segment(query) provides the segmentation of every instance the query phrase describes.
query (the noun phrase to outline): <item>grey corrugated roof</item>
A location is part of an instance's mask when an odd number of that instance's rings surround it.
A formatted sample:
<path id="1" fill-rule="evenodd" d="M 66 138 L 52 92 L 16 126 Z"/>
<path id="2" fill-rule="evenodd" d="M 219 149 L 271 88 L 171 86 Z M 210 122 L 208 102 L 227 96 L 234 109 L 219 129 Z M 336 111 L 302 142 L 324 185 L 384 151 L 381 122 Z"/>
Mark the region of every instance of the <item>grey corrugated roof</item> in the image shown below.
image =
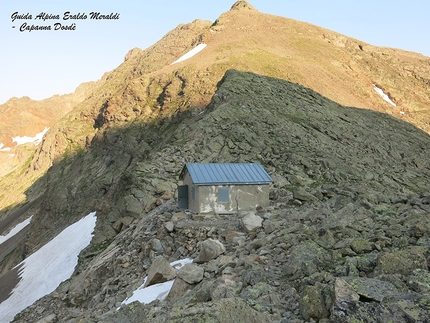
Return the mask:
<path id="1" fill-rule="evenodd" d="M 184 167 L 180 175 L 181 180 L 185 175 L 185 171 L 188 171 L 195 185 L 231 184 L 268 184 L 273 182 L 272 178 L 270 177 L 261 164 L 257 163 L 187 163 Z"/>

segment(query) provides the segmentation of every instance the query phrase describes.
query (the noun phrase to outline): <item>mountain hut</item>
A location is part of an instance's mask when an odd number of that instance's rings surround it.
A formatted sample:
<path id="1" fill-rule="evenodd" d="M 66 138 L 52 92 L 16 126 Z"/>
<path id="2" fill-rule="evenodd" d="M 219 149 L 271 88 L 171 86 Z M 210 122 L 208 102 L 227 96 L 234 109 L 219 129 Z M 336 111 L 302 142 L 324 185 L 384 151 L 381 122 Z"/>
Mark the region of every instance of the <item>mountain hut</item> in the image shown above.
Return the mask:
<path id="1" fill-rule="evenodd" d="M 265 207 L 269 205 L 269 187 L 273 181 L 260 163 L 187 163 L 183 168 L 179 177 L 183 184 L 178 187 L 178 196 L 179 208 L 188 209 L 197 213 L 231 214 L 241 211 L 254 211 L 260 207 Z"/>

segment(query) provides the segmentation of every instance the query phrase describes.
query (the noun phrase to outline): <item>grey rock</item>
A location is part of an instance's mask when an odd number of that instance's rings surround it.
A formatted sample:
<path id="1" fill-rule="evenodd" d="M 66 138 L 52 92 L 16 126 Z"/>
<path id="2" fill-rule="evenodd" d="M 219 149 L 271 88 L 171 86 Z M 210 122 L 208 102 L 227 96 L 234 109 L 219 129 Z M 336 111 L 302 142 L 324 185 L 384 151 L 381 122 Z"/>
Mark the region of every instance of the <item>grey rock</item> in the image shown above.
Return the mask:
<path id="1" fill-rule="evenodd" d="M 313 286 L 306 286 L 303 291 L 302 296 L 300 300 L 300 311 L 302 316 L 305 320 L 314 319 L 318 320 L 329 317 L 329 312 L 326 307 L 322 288 L 321 288 L 320 284 Z"/>
<path id="2" fill-rule="evenodd" d="M 260 282 L 261 282 L 262 278 L 262 272 L 259 270 L 245 270 L 242 274 L 242 280 L 244 284 L 251 285 L 251 286 L 255 285 Z"/>
<path id="3" fill-rule="evenodd" d="M 34 323 L 48 323 L 52 322 L 57 318 L 55 314 L 53 313 L 51 314 L 50 314 L 41 319 Z"/>
<path id="4" fill-rule="evenodd" d="M 370 289 L 366 286 L 357 287 L 358 289 L 365 288 L 360 292 L 372 290 L 371 295 L 376 296 L 380 301 L 370 298 L 366 298 L 364 295 L 360 296 L 354 292 L 354 287 L 341 278 L 337 278 L 335 283 L 334 300 L 331 310 L 330 321 L 345 323 L 357 321 L 372 322 L 410 322 L 411 320 L 417 322 L 425 322 L 428 318 L 428 314 L 430 309 L 429 302 L 430 298 L 427 294 L 420 295 L 409 293 L 396 293 L 392 286 L 378 283 L 372 287 L 383 286 L 383 296 L 378 290 Z"/>
<path id="5" fill-rule="evenodd" d="M 352 241 L 350 246 L 352 250 L 358 254 L 370 252 L 373 250 L 372 244 L 369 240 L 362 238 L 357 238 Z"/>
<path id="6" fill-rule="evenodd" d="M 180 278 L 189 284 L 194 284 L 198 283 L 203 279 L 204 273 L 204 269 L 201 267 L 194 264 L 185 264 L 184 266 L 179 269 L 177 274 L 179 278 Z"/>
<path id="7" fill-rule="evenodd" d="M 229 267 L 234 268 L 238 263 L 238 259 L 233 257 L 233 256 L 220 255 L 215 261 L 216 261 L 216 266 L 222 269 L 224 269 L 227 267 Z"/>
<path id="8" fill-rule="evenodd" d="M 430 293 L 430 272 L 424 269 L 416 269 L 413 271 L 413 275 L 409 276 L 408 284 L 413 291 L 420 293 L 426 293 L 426 294 Z"/>
<path id="9" fill-rule="evenodd" d="M 386 298 L 394 295 L 398 293 L 397 289 L 394 285 L 389 282 L 383 281 L 377 279 L 362 277 L 345 277 L 344 280 L 351 285 L 353 289 L 359 296 L 363 297 L 368 300 L 373 300 L 381 302 Z"/>
<path id="10" fill-rule="evenodd" d="M 248 212 L 248 213 L 244 215 L 241 219 L 241 223 L 243 228 L 248 232 L 249 232 L 253 231 L 262 226 L 263 219 L 259 216 L 254 214 L 256 213 L 253 212 Z"/>
<path id="11" fill-rule="evenodd" d="M 241 283 L 225 277 L 220 277 L 215 283 L 211 289 L 211 296 L 212 300 L 216 300 L 224 298 L 233 298 L 239 295 L 241 291 L 242 287 Z"/>
<path id="12" fill-rule="evenodd" d="M 174 214 L 173 214 L 170 220 L 171 221 L 175 223 L 181 220 L 187 219 L 188 217 L 188 215 L 184 212 L 178 212 Z"/>
<path id="13" fill-rule="evenodd" d="M 165 282 L 172 279 L 176 277 L 177 272 L 163 256 L 157 256 L 153 261 L 150 267 L 148 272 L 148 276 L 144 287 L 146 287 L 159 283 Z"/>
<path id="14" fill-rule="evenodd" d="M 225 247 L 219 240 L 215 240 L 210 238 L 206 240 L 199 243 L 198 246 L 200 250 L 198 255 L 194 260 L 195 263 L 202 263 L 207 262 L 218 257 L 220 255 L 226 251 Z"/>
<path id="15" fill-rule="evenodd" d="M 203 280 L 202 282 L 197 285 L 184 297 L 184 301 L 187 303 L 202 303 L 207 302 L 212 300 L 211 291 L 213 287 L 213 282 L 212 282 L 208 280 Z"/>
<path id="16" fill-rule="evenodd" d="M 192 285 L 188 283 L 179 277 L 176 277 L 173 284 L 171 289 L 165 300 L 169 302 L 175 302 L 182 298 L 184 294 L 188 291 L 192 289 Z"/>
<path id="17" fill-rule="evenodd" d="M 132 195 L 129 195 L 124 197 L 126 206 L 126 210 L 128 211 L 130 215 L 134 217 L 138 217 L 142 214 L 144 210 L 143 205 L 136 197 Z"/>
<path id="18" fill-rule="evenodd" d="M 225 236 L 226 243 L 233 243 L 235 238 L 239 237 L 244 236 L 244 234 L 243 232 L 233 231 L 228 231 Z"/>
<path id="19" fill-rule="evenodd" d="M 162 252 L 164 249 L 162 244 L 160 240 L 155 238 L 151 240 L 150 241 L 149 245 L 151 249 L 157 252 Z"/>
<path id="20" fill-rule="evenodd" d="M 334 284 L 334 291 L 333 302 L 331 312 L 334 317 L 338 317 L 343 318 L 347 309 L 345 307 L 352 303 L 358 302 L 359 298 L 361 297 L 357 294 L 352 286 L 342 278 L 336 278 Z"/>
<path id="21" fill-rule="evenodd" d="M 169 221 L 165 223 L 165 227 L 168 232 L 173 232 L 174 228 L 174 223 L 171 221 Z"/>
<path id="22" fill-rule="evenodd" d="M 428 269 L 428 265 L 427 260 L 424 254 L 427 249 L 422 247 L 412 247 L 410 248 L 401 250 L 388 253 L 383 253 L 379 255 L 377 261 L 377 265 L 375 269 L 376 272 L 382 274 L 399 274 L 408 276 L 416 269 Z"/>
<path id="23" fill-rule="evenodd" d="M 315 196 L 307 192 L 302 188 L 295 188 L 293 191 L 293 196 L 296 200 L 303 201 L 310 201 L 316 199 Z"/>
<path id="24" fill-rule="evenodd" d="M 334 236 L 331 230 L 324 229 L 320 229 L 315 235 L 313 239 L 317 244 L 326 249 L 332 249 L 336 242 L 334 238 Z"/>
<path id="25" fill-rule="evenodd" d="M 419 238 L 426 235 L 429 236 L 430 234 L 430 214 L 421 214 L 419 215 L 415 215 L 410 217 L 406 219 L 404 225 L 407 229 L 408 232 L 413 236 Z"/>
<path id="26" fill-rule="evenodd" d="M 289 261 L 285 263 L 284 268 L 287 275 L 290 275 L 298 278 L 311 275 L 316 272 L 320 271 L 327 266 L 331 266 L 331 257 L 329 253 L 324 249 L 319 246 L 313 241 L 306 241 L 292 247 L 291 249 Z"/>

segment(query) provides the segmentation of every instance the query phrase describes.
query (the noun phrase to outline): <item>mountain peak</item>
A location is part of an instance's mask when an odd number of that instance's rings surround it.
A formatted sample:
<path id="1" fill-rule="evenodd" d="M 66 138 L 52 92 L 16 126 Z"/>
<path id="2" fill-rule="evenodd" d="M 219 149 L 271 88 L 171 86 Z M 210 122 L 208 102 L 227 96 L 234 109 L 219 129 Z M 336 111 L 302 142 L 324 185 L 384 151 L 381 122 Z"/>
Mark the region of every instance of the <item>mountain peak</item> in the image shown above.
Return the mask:
<path id="1" fill-rule="evenodd" d="M 231 8 L 230 10 L 250 10 L 257 11 L 248 1 L 244 0 L 240 0 L 236 2 L 235 2 Z"/>

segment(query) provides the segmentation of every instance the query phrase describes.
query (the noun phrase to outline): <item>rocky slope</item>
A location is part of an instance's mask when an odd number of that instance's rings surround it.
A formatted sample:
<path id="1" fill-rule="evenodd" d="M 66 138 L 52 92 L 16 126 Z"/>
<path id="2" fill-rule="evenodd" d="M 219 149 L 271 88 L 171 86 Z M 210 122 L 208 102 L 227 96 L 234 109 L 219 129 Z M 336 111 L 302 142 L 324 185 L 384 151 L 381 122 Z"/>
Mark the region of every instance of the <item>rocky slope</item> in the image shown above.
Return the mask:
<path id="1" fill-rule="evenodd" d="M 231 10 L 222 14 L 215 22 L 196 20 L 192 23 L 180 25 L 152 46 L 144 50 L 136 48 L 127 53 L 124 63 L 105 77 L 105 83 L 87 96 L 85 100 L 56 125 L 52 127 L 43 147 L 33 156 L 32 151 L 21 157 L 14 173 L 0 183 L 3 193 L 0 197 L 0 208 L 25 201 L 25 196 L 21 194 L 28 186 L 51 166 L 53 162 L 87 147 L 95 135 L 101 133 L 105 128 L 116 127 L 135 121 L 152 121 L 159 120 L 186 109 L 205 107 L 209 103 L 218 83 L 228 69 L 235 69 L 283 79 L 304 85 L 341 104 L 380 111 L 405 120 L 428 132 L 430 131 L 429 122 L 428 96 L 430 80 L 430 59 L 422 55 L 395 49 L 376 47 L 320 27 L 286 18 L 261 13 L 245 1 L 238 1 Z M 190 59 L 170 66 L 178 58 L 201 43 L 208 44 L 205 49 Z M 387 103 L 375 90 L 375 86 L 381 89 L 397 106 Z"/>
<path id="2" fill-rule="evenodd" d="M 137 322 L 144 317 L 154 322 L 176 322 L 199 321 L 227 322 L 238 314 L 238 322 L 301 322 L 307 319 L 337 322 L 372 321 L 375 317 L 383 323 L 389 316 L 399 322 L 419 321 L 428 315 L 428 263 L 430 211 L 428 149 L 429 135 L 407 123 L 377 112 L 342 106 L 302 86 L 277 79 L 231 70 L 226 73 L 210 105 L 201 113 L 186 111 L 160 126 L 140 124 L 108 134 L 81 156 L 56 164 L 48 174 L 56 179 L 58 185 L 48 188 L 49 206 L 57 215 L 89 208 L 97 210 L 99 215 L 94 243 L 83 253 L 75 275 L 49 295 L 21 314 L 16 322 L 29 322 L 48 316 L 64 322 Z M 272 207 L 258 212 L 263 224 L 250 228 L 234 216 L 205 217 L 180 213 L 173 198 L 178 174 L 185 161 L 227 162 L 261 161 L 276 181 L 271 193 Z M 176 277 L 179 285 L 168 301 L 147 305 L 132 304 L 115 311 L 142 282 L 157 255 L 172 261 L 186 257 L 195 258 L 205 274 L 194 283 L 185 283 Z M 225 249 L 213 258 L 201 259 L 199 242 L 218 240 Z M 45 205 L 44 223 L 55 220 Z M 60 191 L 60 184 L 67 187 L 68 196 L 55 196 Z M 82 193 L 94 197 L 82 205 Z M 147 144 L 151 136 L 157 136 L 157 143 Z M 74 170 L 73 183 L 65 169 Z M 31 233 L 27 244 L 38 240 Z M 39 224 L 33 223 L 33 233 Z"/>
<path id="3" fill-rule="evenodd" d="M 67 226 L 92 211 L 97 211 L 98 219 L 92 244 L 82 255 L 74 276 L 52 293 L 21 314 L 17 322 L 33 322 L 39 319 L 67 322 L 135 322 L 138 316 L 161 322 L 211 321 L 224 323 L 233 314 L 248 322 L 322 320 L 364 320 L 377 317 L 382 323 L 389 314 L 401 321 L 419 320 L 428 313 L 429 181 L 429 134 L 389 114 L 404 118 L 426 130 L 426 114 L 429 59 L 417 54 L 373 47 L 312 25 L 260 13 L 245 2 L 240 1 L 214 23 L 199 21 L 180 26 L 147 50 L 132 49 L 122 65 L 108 75 L 105 83 L 55 125 L 26 165 L 1 181 L 4 199 L 9 201 L 7 194 L 25 189 L 26 205 L 3 209 L 2 217 L 14 223 L 34 213 L 34 219 L 24 238 L 1 261 L 0 272 L 5 273 L 21 260 L 23 255 L 36 250 Z M 236 218 L 226 217 L 205 218 L 179 213 L 174 201 L 179 172 L 185 162 L 261 162 L 276 180 L 271 194 L 272 206 L 258 214 L 264 221 L 252 231 Z M 156 255 L 172 260 L 199 255 L 198 243 L 209 238 L 220 241 L 225 249 L 222 255 L 198 264 L 205 274 L 199 282 L 185 284 L 178 279 L 181 289 L 166 302 L 148 305 L 133 304 L 114 311 L 129 294 L 142 283 L 144 275 L 149 272 Z M 185 62 L 168 65 L 201 42 L 209 44 L 202 52 Z M 372 83 L 383 89 L 398 105 L 395 109 L 375 92 Z M 413 76 L 399 73 L 406 62 Z M 33 183 L 27 190 L 22 179 L 31 179 Z M 338 103 L 385 112 L 342 106 Z M 193 290 L 181 298 L 186 289 Z"/>
<path id="4" fill-rule="evenodd" d="M 98 82 L 90 82 L 81 84 L 73 93 L 64 95 L 58 95 L 39 101 L 33 100 L 28 97 L 16 98 L 12 98 L 0 106 L 0 142 L 4 144 L 4 147 L 12 147 L 16 145 L 12 142 L 12 138 L 18 136 L 33 136 L 37 133 L 42 131 L 46 127 L 50 127 L 63 116 L 72 110 L 75 105 L 81 102 L 95 89 L 103 83 L 100 81 Z"/>
<path id="5" fill-rule="evenodd" d="M 12 98 L 5 103 L 0 105 L 0 182 L 3 182 L 3 177 L 15 170 L 17 172 L 12 177 L 16 180 L 17 174 L 27 167 L 29 162 L 33 157 L 36 150 L 34 143 L 21 144 L 17 138 L 21 138 L 26 137 L 33 138 L 44 131 L 44 129 L 51 127 L 78 104 L 85 100 L 92 92 L 104 83 L 103 79 L 96 82 L 90 82 L 81 84 L 73 93 L 62 95 L 54 95 L 53 97 L 38 101 L 30 99 L 29 97 L 16 98 Z M 0 194 L 1 205 L 6 206 L 18 200 L 15 195 L 3 200 L 4 195 Z M 20 188 L 16 187 L 13 189 L 22 192 L 24 188 L 31 184 L 32 180 L 25 180 L 26 185 Z"/>

